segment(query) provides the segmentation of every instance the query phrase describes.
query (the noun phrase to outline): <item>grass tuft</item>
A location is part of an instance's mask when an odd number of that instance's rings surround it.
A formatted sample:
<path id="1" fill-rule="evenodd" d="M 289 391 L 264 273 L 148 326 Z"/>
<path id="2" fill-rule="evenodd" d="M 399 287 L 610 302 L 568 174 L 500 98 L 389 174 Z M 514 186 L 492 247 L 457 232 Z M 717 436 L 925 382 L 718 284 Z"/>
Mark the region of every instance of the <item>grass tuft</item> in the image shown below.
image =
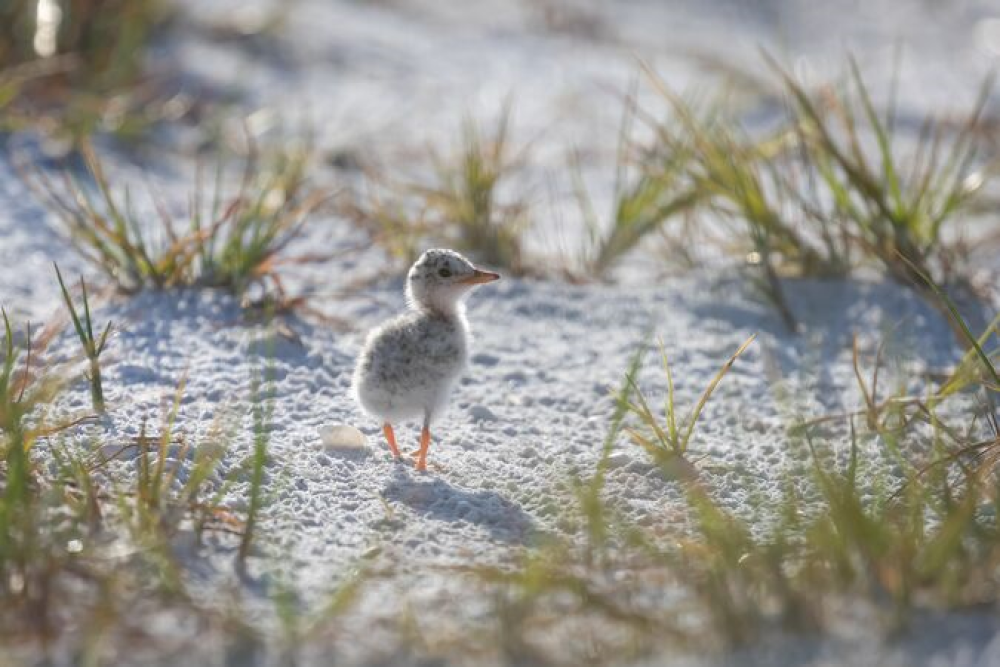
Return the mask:
<path id="1" fill-rule="evenodd" d="M 286 256 L 287 247 L 300 237 L 309 217 L 327 199 L 323 193 L 308 186 L 305 177 L 306 156 L 298 152 L 282 153 L 263 166 L 254 153 L 247 160 L 237 193 L 227 198 L 222 185 L 221 165 L 217 173 L 215 189 L 210 203 L 205 203 L 199 174 L 187 223 L 174 220 L 161 204 L 158 208 L 159 220 L 144 220 L 134 212 L 128 189 L 116 196 L 97 156 L 88 146 L 82 151 L 96 195 L 67 173 L 64 188 L 58 188 L 38 170 L 35 191 L 59 216 L 67 234 L 80 253 L 107 276 L 125 294 L 149 288 L 208 287 L 224 289 L 242 298 L 256 285 L 276 291 L 279 301 L 286 299 L 278 268 L 284 263 L 321 262 L 323 255 Z"/>
<path id="2" fill-rule="evenodd" d="M 890 275 L 904 282 L 923 284 L 903 257 L 927 275 L 933 275 L 933 263 L 951 265 L 942 232 L 947 222 L 961 212 L 984 183 L 974 167 L 978 153 L 975 135 L 994 81 L 987 77 L 972 108 L 957 132 L 949 132 L 943 123 L 926 120 L 913 155 L 904 162 L 895 137 L 897 122 L 893 103 L 880 115 L 855 60 L 850 59 L 850 86 L 847 92 L 826 94 L 821 101 L 809 93 L 769 55 L 766 60 L 780 78 L 793 112 L 792 124 L 809 169 L 818 177 L 848 228 L 851 240 L 865 255 L 878 261 Z M 870 139 L 874 139 L 875 151 L 864 148 Z"/>
<path id="3" fill-rule="evenodd" d="M 642 164 L 643 158 L 632 154 L 637 152 L 631 136 L 637 110 L 635 101 L 636 93 L 634 88 L 627 97 L 619 134 L 618 161 L 613 190 L 613 210 L 608 223 L 602 222 L 580 177 L 579 165 L 574 169 L 576 198 L 589 233 L 588 245 L 585 251 L 584 265 L 591 273 L 604 277 L 617 262 L 653 232 L 661 229 L 668 220 L 692 211 L 701 203 L 704 194 L 690 183 L 687 172 L 692 155 L 691 146 L 681 140 L 662 146 L 655 167 L 650 163 Z"/>
<path id="4" fill-rule="evenodd" d="M 688 415 L 678 418 L 674 396 L 674 384 L 669 362 L 663 343 L 659 341 L 662 362 L 667 381 L 667 391 L 664 409 L 664 418 L 662 423 L 652 409 L 632 374 L 625 375 L 636 400 L 624 399 L 628 412 L 640 419 L 641 429 L 627 428 L 627 432 L 632 441 L 639 445 L 661 465 L 672 464 L 685 459 L 691 439 L 702 411 L 716 388 L 740 356 L 756 338 L 755 333 L 735 351 L 708 384 L 693 409 Z"/>
<path id="5" fill-rule="evenodd" d="M 509 144 L 510 106 L 505 105 L 492 133 L 487 135 L 473 120 L 467 119 L 462 128 L 460 149 L 453 155 L 432 152 L 434 179 L 430 184 L 411 183 L 387 185 L 369 179 L 374 191 L 364 204 L 352 205 L 349 214 L 371 229 L 375 238 L 404 261 L 412 261 L 427 242 L 443 244 L 466 253 L 486 265 L 504 268 L 515 273 L 523 273 L 529 269 L 524 260 L 522 238 L 531 225 L 529 205 L 525 199 L 506 200 L 504 187 L 523 160 L 523 154 L 512 155 Z"/>
<path id="6" fill-rule="evenodd" d="M 810 92 L 772 58 L 764 54 L 786 101 L 786 112 L 777 128 L 766 132 L 748 130 L 737 109 L 723 96 L 710 105 L 694 104 L 669 88 L 647 65 L 644 71 L 670 111 L 666 120 L 635 108 L 635 93 L 628 95 L 620 139 L 619 170 L 614 193 L 615 209 L 605 232 L 594 235 L 586 260 L 592 270 L 603 275 L 646 236 L 676 224 L 678 218 L 707 221 L 704 239 L 718 240 L 712 230 L 722 222 L 736 233 L 725 234 L 724 250 L 737 252 L 745 261 L 753 285 L 776 307 L 790 330 L 796 330 L 796 319 L 782 291 L 783 277 L 845 277 L 860 268 L 874 268 L 933 298 L 919 274 L 931 276 L 936 282 L 976 294 L 961 267 L 967 249 L 950 230 L 982 190 L 989 170 L 980 169 L 976 138 L 993 80 L 987 78 L 967 118 L 959 125 L 928 118 L 912 143 L 898 137 L 894 101 L 883 111 L 877 109 L 858 66 L 851 59 L 847 86 Z M 585 220 L 591 230 L 602 228 L 582 187 L 576 188 Z M 645 145 L 635 147 L 629 138 L 634 120 L 641 120 L 653 135 Z M 679 253 L 689 261 L 696 254 L 689 250 Z"/>
<path id="7" fill-rule="evenodd" d="M 17 337 L 4 311 L 0 372 L 0 651 L 15 662 L 43 655 L 71 655 L 95 664 L 112 661 L 126 649 L 138 656 L 207 655 L 203 641 L 253 655 L 266 651 L 268 631 L 243 611 L 240 591 L 228 592 L 223 584 L 212 598 L 199 589 L 200 556 L 189 548 L 211 532 L 218 547 L 232 546 L 243 557 L 264 531 L 260 519 L 267 423 L 272 407 L 255 382 L 251 394 L 256 446 L 251 454 L 230 467 L 226 438 L 213 427 L 199 442 L 187 439 L 180 421 L 186 378 L 179 385 L 157 431 L 143 427 L 134 439 L 85 434 L 74 428 L 82 421 L 63 419 L 64 390 L 73 383 L 73 365 L 50 368 L 39 363 L 50 335 L 33 340 L 29 326 L 25 337 Z M 319 615 L 287 609 L 288 618 L 304 639 L 329 630 L 354 600 L 363 578 L 357 573 L 335 591 Z M 109 335 L 92 333 L 87 296 L 79 312 L 57 268 L 57 275 L 78 335 L 95 360 Z M 242 480 L 249 480 L 246 517 L 223 503 Z M 157 626 L 165 619 L 183 619 L 198 631 L 183 637 Z"/>

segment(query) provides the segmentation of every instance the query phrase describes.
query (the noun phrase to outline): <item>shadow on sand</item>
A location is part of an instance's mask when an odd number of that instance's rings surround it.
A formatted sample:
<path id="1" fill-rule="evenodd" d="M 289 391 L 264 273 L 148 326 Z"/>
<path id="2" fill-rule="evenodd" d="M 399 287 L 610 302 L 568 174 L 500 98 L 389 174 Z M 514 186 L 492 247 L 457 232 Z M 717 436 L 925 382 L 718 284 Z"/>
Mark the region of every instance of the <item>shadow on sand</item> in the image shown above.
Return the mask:
<path id="1" fill-rule="evenodd" d="M 493 539 L 512 544 L 524 544 L 530 540 L 535 531 L 532 519 L 520 507 L 493 491 L 483 490 L 472 491 L 457 487 L 437 477 L 428 477 L 412 471 L 408 466 L 399 465 L 383 491 L 385 499 L 399 502 L 433 519 L 450 523 L 464 523 L 477 525 L 487 530 Z"/>

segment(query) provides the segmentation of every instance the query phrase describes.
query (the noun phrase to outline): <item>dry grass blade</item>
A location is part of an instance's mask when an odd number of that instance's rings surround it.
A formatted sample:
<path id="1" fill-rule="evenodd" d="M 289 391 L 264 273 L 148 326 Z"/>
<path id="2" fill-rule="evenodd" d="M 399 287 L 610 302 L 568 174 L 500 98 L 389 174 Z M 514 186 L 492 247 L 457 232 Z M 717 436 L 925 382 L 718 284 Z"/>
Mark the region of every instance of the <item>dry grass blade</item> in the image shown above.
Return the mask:
<path id="1" fill-rule="evenodd" d="M 719 383 L 732 367 L 737 359 L 753 342 L 756 338 L 757 334 L 753 334 L 737 349 L 720 369 L 706 388 L 688 419 L 687 429 L 682 439 L 682 447 L 685 451 L 701 412 Z"/>
<path id="2" fill-rule="evenodd" d="M 952 373 L 943 384 L 936 394 L 943 399 L 973 384 L 981 384 L 985 382 L 984 374 L 989 373 L 989 367 L 996 368 L 996 364 L 987 358 L 988 364 L 984 364 L 980 352 L 990 358 L 990 354 L 986 350 L 986 346 L 990 337 L 995 336 L 1000 340 L 1000 314 L 998 314 L 978 338 L 975 346 L 970 345 L 963 358 Z M 989 389 L 1000 392 L 1000 385 L 994 383 Z M 992 356 L 998 356 L 1000 349 L 995 349 Z"/>

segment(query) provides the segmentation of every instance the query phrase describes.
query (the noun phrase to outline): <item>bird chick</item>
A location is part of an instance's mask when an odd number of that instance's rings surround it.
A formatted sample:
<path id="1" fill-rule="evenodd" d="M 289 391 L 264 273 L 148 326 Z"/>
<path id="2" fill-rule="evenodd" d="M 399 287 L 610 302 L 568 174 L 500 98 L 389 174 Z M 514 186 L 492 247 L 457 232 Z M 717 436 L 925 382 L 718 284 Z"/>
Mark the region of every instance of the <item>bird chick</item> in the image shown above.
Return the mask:
<path id="1" fill-rule="evenodd" d="M 353 392 L 364 411 L 382 421 L 384 434 L 393 456 L 398 459 L 400 455 L 391 423 L 419 416 L 424 417 L 416 469 L 425 471 L 432 419 L 443 410 L 452 387 L 467 365 L 470 336 L 462 299 L 475 286 L 500 279 L 498 274 L 477 269 L 467 258 L 452 250 L 433 249 L 425 252 L 409 270 L 406 288 L 408 311 L 374 329 L 369 335 L 358 358 L 353 379 Z"/>

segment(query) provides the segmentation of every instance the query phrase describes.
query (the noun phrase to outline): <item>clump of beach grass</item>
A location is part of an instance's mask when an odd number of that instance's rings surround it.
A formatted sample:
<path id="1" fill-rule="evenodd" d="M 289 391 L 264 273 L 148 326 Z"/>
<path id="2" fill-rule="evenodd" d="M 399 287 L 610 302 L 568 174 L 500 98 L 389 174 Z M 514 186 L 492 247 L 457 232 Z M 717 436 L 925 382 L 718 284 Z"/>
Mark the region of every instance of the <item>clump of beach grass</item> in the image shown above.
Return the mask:
<path id="1" fill-rule="evenodd" d="M 269 435 L 274 406 L 271 396 L 273 392 L 273 370 L 269 365 L 263 372 L 255 371 L 251 381 L 251 391 L 254 398 L 252 411 L 253 431 L 253 450 L 250 460 L 250 475 L 249 500 L 245 525 L 239 549 L 238 559 L 242 565 L 249 555 L 263 502 L 263 491 L 264 469 L 268 459 Z"/>
<path id="2" fill-rule="evenodd" d="M 505 187 L 524 159 L 524 149 L 513 153 L 510 144 L 510 104 L 504 106 L 492 132 L 486 132 L 473 119 L 466 119 L 462 128 L 460 145 L 454 152 L 432 151 L 431 160 L 434 175 L 430 183 L 393 181 L 383 177 L 369 178 L 369 195 L 350 206 L 349 214 L 370 229 L 374 238 L 387 247 L 391 253 L 408 262 L 415 258 L 423 244 L 430 241 L 460 250 L 485 264 L 518 273 L 526 271 L 522 238 L 531 225 L 529 202 L 523 197 L 507 198 Z"/>
<path id="3" fill-rule="evenodd" d="M 511 155 L 508 136 L 510 127 L 510 106 L 505 106 L 492 134 L 487 137 L 473 120 L 466 120 L 463 130 L 461 148 L 457 159 L 451 161 L 435 156 L 438 186 L 416 190 L 424 199 L 432 215 L 432 223 L 443 228 L 445 234 L 454 234 L 452 241 L 459 247 L 467 250 L 489 265 L 507 268 L 514 271 L 524 270 L 521 239 L 529 224 L 529 207 L 524 200 L 507 203 L 501 201 L 501 181 L 516 165 L 519 158 Z"/>
<path id="4" fill-rule="evenodd" d="M 626 379 L 630 384 L 631 393 L 620 395 L 619 400 L 623 401 L 629 413 L 638 419 L 639 427 L 627 427 L 625 431 L 633 442 L 640 446 L 664 468 L 679 463 L 687 463 L 686 456 L 701 413 L 716 388 L 738 359 L 757 337 L 753 334 L 727 360 L 705 388 L 698 401 L 689 413 L 679 417 L 675 399 L 674 384 L 667 353 L 661 339 L 659 343 L 660 354 L 667 384 L 662 421 L 656 414 L 638 385 L 633 373 L 626 374 Z"/>
<path id="5" fill-rule="evenodd" d="M 912 271 L 907 261 L 940 283 L 954 277 L 940 273 L 956 264 L 943 235 L 947 223 L 961 213 L 984 183 L 984 172 L 976 168 L 976 130 L 993 86 L 992 76 L 984 82 L 972 108 L 956 132 L 931 119 L 924 122 L 913 154 L 904 159 L 899 152 L 895 134 L 897 123 L 895 104 L 891 101 L 880 115 L 855 60 L 849 61 L 849 85 L 844 92 L 827 94 L 818 100 L 772 59 L 768 62 L 780 77 L 793 115 L 792 126 L 811 172 L 823 183 L 839 218 L 849 223 L 849 236 L 865 256 L 878 261 L 892 277 L 925 289 L 925 283 Z M 874 155 L 863 146 L 872 138 L 875 144 Z"/>
<path id="6" fill-rule="evenodd" d="M 704 195 L 687 178 L 688 163 L 692 158 L 691 147 L 680 140 L 672 142 L 669 148 L 661 151 L 656 169 L 639 155 L 632 136 L 637 107 L 634 87 L 626 98 L 619 134 L 618 153 L 612 197 L 612 211 L 607 222 L 602 221 L 601 215 L 596 211 L 591 197 L 580 176 L 579 164 L 573 171 L 575 178 L 575 195 L 588 232 L 583 261 L 584 268 L 593 275 L 605 276 L 619 260 L 653 232 L 663 228 L 668 221 L 696 210 Z"/>
<path id="7" fill-rule="evenodd" d="M 726 222 L 725 248 L 743 258 L 752 282 L 778 310 L 791 330 L 797 321 L 785 297 L 782 282 L 785 277 L 843 277 L 861 268 L 875 269 L 915 289 L 944 307 L 907 263 L 949 289 L 956 287 L 974 295 L 968 276 L 963 273 L 964 246 L 951 231 L 961 215 L 971 207 L 990 173 L 981 163 L 976 138 L 993 79 L 987 79 L 969 113 L 959 125 L 930 117 L 909 145 L 898 136 L 896 110 L 892 97 L 884 110 L 878 110 L 857 64 L 851 59 L 846 85 L 809 91 L 771 57 L 765 55 L 785 101 L 785 113 L 777 127 L 763 132 L 747 130 L 738 110 L 722 95 L 708 105 L 691 102 L 668 87 L 648 66 L 644 70 L 669 111 L 666 120 L 635 107 L 634 94 L 628 96 L 619 153 L 614 216 L 589 245 L 586 262 L 597 274 L 604 274 L 645 238 L 689 220 L 703 220 L 702 228 Z M 634 119 L 642 120 L 653 138 L 639 145 L 629 138 Z M 580 205 L 591 228 L 597 227 L 587 196 Z"/>
<path id="8" fill-rule="evenodd" d="M 67 172 L 61 187 L 37 169 L 32 185 L 41 198 L 60 218 L 63 230 L 80 254 L 98 269 L 123 293 L 134 293 L 140 290 L 197 287 L 220 288 L 244 299 L 255 286 L 274 291 L 280 304 L 286 299 L 280 275 L 280 265 L 321 261 L 326 257 L 320 253 L 289 256 L 286 248 L 300 237 L 307 222 L 327 198 L 322 190 L 309 186 L 306 176 L 307 155 L 299 151 L 280 152 L 263 161 L 253 151 L 247 159 L 235 194 L 227 194 L 222 181 L 222 166 L 217 170 L 211 199 L 207 203 L 199 170 L 187 219 L 176 219 L 157 201 L 157 215 L 146 221 L 135 212 L 129 189 L 114 190 L 95 152 L 88 145 L 82 149 L 91 183 L 85 184 Z"/>
<path id="9" fill-rule="evenodd" d="M 646 154 L 652 169 L 657 169 L 665 157 L 677 151 L 676 145 L 688 145 L 692 156 L 687 165 L 687 177 L 704 204 L 702 212 L 744 231 L 742 253 L 751 269 L 761 269 L 751 273 L 758 288 L 776 307 L 789 327 L 794 329 L 795 321 L 781 287 L 780 276 L 787 275 L 828 277 L 847 274 L 849 267 L 849 247 L 844 241 L 845 233 L 829 230 L 836 227 L 836 218 L 826 218 L 814 207 L 807 204 L 806 194 L 801 191 L 804 183 L 789 181 L 781 160 L 780 144 L 770 140 L 753 140 L 725 110 L 718 110 L 706 117 L 656 79 L 658 90 L 669 103 L 675 121 L 671 124 L 659 124 L 656 128 L 656 140 Z M 813 235 L 808 226 L 814 222 L 823 233 Z M 802 207 L 790 204 L 796 196 Z"/>

